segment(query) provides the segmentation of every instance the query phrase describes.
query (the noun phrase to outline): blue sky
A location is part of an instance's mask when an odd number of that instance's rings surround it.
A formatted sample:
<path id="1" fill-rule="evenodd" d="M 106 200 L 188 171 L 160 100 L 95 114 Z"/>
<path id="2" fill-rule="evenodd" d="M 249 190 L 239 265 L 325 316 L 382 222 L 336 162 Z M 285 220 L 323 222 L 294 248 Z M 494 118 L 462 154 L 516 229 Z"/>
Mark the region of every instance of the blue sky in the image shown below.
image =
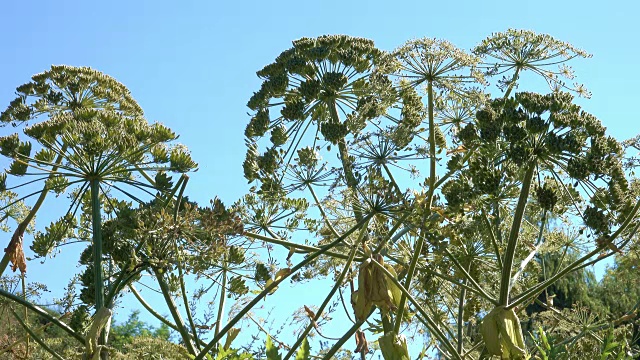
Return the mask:
<path id="1" fill-rule="evenodd" d="M 640 7 L 635 1 L 455 1 L 163 1 L 54 1 L 4 1 L 0 5 L 0 107 L 4 108 L 13 97 L 14 88 L 54 64 L 90 66 L 114 77 L 127 86 L 143 108 L 149 120 L 162 122 L 180 134 L 180 142 L 188 146 L 200 169 L 192 177 L 188 191 L 190 198 L 204 204 L 217 195 L 230 204 L 249 189 L 243 177 L 241 164 L 245 153 L 243 132 L 248 119 L 246 101 L 261 83 L 254 73 L 270 62 L 295 39 L 326 34 L 343 34 L 371 38 L 380 49 L 390 50 L 413 38 L 434 37 L 446 39 L 463 49 L 469 49 L 493 32 L 514 28 L 528 29 L 564 40 L 593 54 L 593 58 L 572 63 L 578 77 L 593 93 L 592 100 L 578 100 L 584 108 L 601 119 L 615 137 L 625 139 L 640 133 L 640 123 L 634 106 L 638 98 L 640 44 L 637 14 Z M 51 268 L 75 271 L 76 257 L 63 256 L 40 267 L 36 262 L 29 264 L 29 279 L 53 284 L 51 290 L 66 285 L 66 273 L 61 270 L 52 278 Z M 0 135 L 9 134 L 13 129 L 0 127 Z"/>

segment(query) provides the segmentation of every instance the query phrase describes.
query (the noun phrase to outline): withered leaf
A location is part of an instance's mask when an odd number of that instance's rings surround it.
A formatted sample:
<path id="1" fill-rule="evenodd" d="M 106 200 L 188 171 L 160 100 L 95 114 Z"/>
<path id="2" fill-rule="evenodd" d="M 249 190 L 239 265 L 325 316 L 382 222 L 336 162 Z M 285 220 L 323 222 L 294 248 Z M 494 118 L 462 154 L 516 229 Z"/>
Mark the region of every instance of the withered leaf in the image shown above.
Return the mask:
<path id="1" fill-rule="evenodd" d="M 24 231 L 19 226 L 14 233 L 10 242 L 5 251 L 9 255 L 9 259 L 11 263 L 11 267 L 14 272 L 19 268 L 22 274 L 26 273 L 27 266 L 22 244 L 23 242 L 23 237 Z"/>

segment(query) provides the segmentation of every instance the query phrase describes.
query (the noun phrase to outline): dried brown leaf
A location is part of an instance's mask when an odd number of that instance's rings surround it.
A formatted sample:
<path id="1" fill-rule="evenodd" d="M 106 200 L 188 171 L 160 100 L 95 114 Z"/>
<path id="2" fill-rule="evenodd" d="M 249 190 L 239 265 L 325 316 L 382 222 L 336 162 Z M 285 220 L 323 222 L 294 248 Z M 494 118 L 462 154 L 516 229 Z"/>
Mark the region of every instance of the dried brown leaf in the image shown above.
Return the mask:
<path id="1" fill-rule="evenodd" d="M 26 273 L 27 266 L 22 244 L 23 242 L 23 237 L 24 231 L 19 226 L 14 233 L 10 242 L 5 251 L 9 255 L 9 259 L 11 263 L 11 268 L 14 272 L 19 268 L 22 274 Z"/>

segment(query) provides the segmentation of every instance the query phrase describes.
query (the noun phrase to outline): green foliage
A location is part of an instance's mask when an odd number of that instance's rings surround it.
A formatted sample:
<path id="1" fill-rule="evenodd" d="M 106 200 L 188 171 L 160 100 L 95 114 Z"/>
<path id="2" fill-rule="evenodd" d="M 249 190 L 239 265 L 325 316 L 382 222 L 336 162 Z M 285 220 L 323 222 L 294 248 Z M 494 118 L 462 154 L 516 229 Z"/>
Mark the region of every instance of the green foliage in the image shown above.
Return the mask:
<path id="1" fill-rule="evenodd" d="M 297 353 L 296 354 L 295 360 L 309 360 L 310 358 L 310 348 L 309 343 L 307 338 L 305 337 Z"/>
<path id="2" fill-rule="evenodd" d="M 143 321 L 139 320 L 139 311 L 136 310 L 131 312 L 126 322 L 122 324 L 115 324 L 111 327 L 109 343 L 117 349 L 123 349 L 128 344 L 133 344 L 135 338 L 140 337 L 153 337 L 165 341 L 170 341 L 170 331 L 166 324 L 163 324 L 157 328 L 149 325 Z"/>
<path id="3" fill-rule="evenodd" d="M 279 350 L 273 342 L 270 336 L 267 336 L 266 343 L 266 356 L 267 360 L 282 360 L 282 358 L 280 354 L 279 355 Z"/>

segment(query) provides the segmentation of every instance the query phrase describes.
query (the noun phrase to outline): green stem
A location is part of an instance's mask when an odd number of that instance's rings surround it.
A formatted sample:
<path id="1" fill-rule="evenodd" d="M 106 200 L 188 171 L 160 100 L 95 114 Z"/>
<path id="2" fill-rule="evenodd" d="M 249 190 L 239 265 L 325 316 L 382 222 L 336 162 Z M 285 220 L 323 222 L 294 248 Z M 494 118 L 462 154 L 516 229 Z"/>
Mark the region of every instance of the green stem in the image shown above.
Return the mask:
<path id="1" fill-rule="evenodd" d="M 436 179 L 436 151 L 435 130 L 434 109 L 433 88 L 432 81 L 429 81 L 427 89 L 428 93 L 428 110 L 429 126 L 430 166 L 429 188 L 428 193 L 427 204 L 427 208 L 430 209 L 435 189 Z"/>
<path id="2" fill-rule="evenodd" d="M 346 140 L 343 138 L 338 141 L 338 145 L 340 158 L 342 165 L 346 183 L 348 188 L 355 193 L 357 193 L 358 183 L 353 171 L 353 165 L 349 157 L 348 146 L 347 148 Z M 333 122 L 340 122 L 339 116 L 337 110 L 337 106 L 335 100 L 328 106 Z M 360 222 L 362 220 L 363 216 L 360 210 L 354 209 L 354 213 L 356 221 Z"/>
<path id="3" fill-rule="evenodd" d="M 96 179 L 92 179 L 90 183 L 92 215 L 93 241 L 93 255 L 95 298 L 95 306 L 96 312 L 104 306 L 104 285 L 102 263 L 103 250 L 102 249 L 101 218 L 101 204 L 99 198 L 99 181 Z M 100 345 L 104 345 L 102 342 Z"/>
<path id="4" fill-rule="evenodd" d="M 220 332 L 221 326 L 224 316 L 225 302 L 226 300 L 227 272 L 225 268 L 222 272 L 222 280 L 219 305 L 217 317 L 214 336 L 217 336 Z M 214 344 L 215 348 L 217 344 Z"/>
<path id="5" fill-rule="evenodd" d="M 27 301 L 26 284 L 26 277 L 24 273 L 21 276 L 22 294 L 25 301 L 26 302 Z M 26 338 L 26 358 L 29 358 L 29 351 L 30 339 L 28 335 Z M 28 321 L 28 309 L 25 305 L 24 310 L 24 317 L 25 321 Z"/>
<path id="6" fill-rule="evenodd" d="M 421 253 L 423 245 L 423 236 L 418 236 L 417 242 L 414 251 L 405 280 L 404 288 L 410 288 L 411 283 L 413 275 L 414 275 L 420 253 Z M 400 328 L 402 323 L 402 319 L 407 300 L 407 295 L 403 293 L 400 300 L 397 311 L 397 314 L 395 319 L 394 330 L 396 334 L 400 334 Z"/>
<path id="7" fill-rule="evenodd" d="M 168 285 L 162 273 L 158 269 L 154 269 L 154 273 L 158 282 L 160 286 L 161 291 L 178 330 L 186 347 L 190 354 L 194 355 L 198 353 L 195 348 L 190 335 L 187 330 L 183 320 L 173 299 Z"/>
<path id="8" fill-rule="evenodd" d="M 178 332 L 178 327 L 167 319 L 161 315 L 156 311 L 148 304 L 137 290 L 132 284 L 129 284 L 128 287 L 139 302 L 149 313 L 155 317 L 160 321 L 172 329 Z"/>
<path id="9" fill-rule="evenodd" d="M 196 346 L 200 347 L 199 346 L 197 335 L 196 327 L 189 304 L 186 289 L 183 272 L 181 262 L 183 261 L 178 257 L 177 265 L 179 273 L 180 288 L 185 309 L 191 330 L 192 334 L 191 334 L 195 340 Z M 177 250 L 177 244 L 176 247 Z"/>
<path id="10" fill-rule="evenodd" d="M 307 245 L 299 244 L 294 243 L 283 240 L 265 236 L 255 233 L 246 231 L 242 234 L 248 237 L 263 241 L 276 244 L 281 245 L 289 249 L 299 249 L 306 253 L 313 252 L 320 250 L 320 248 L 315 247 Z M 326 251 L 325 254 L 338 258 L 344 259 L 348 259 L 348 256 L 344 254 L 328 251 Z M 356 258 L 356 260 L 362 260 L 362 258 Z"/>
<path id="11" fill-rule="evenodd" d="M 530 163 L 523 178 L 521 191 L 515 211 L 507 245 L 506 251 L 504 255 L 502 273 L 500 285 L 500 290 L 499 305 L 508 305 L 511 277 L 511 271 L 516 250 L 519 238 L 519 233 L 529 194 L 532 180 L 535 170 L 535 163 Z"/>
<path id="12" fill-rule="evenodd" d="M 428 93 L 428 107 L 429 129 L 430 172 L 428 193 L 426 201 L 426 217 L 430 215 L 436 181 L 436 150 L 435 131 L 434 110 L 433 87 L 432 81 L 428 81 L 427 91 Z M 412 279 L 415 272 L 417 263 L 421 253 L 424 241 L 422 236 L 418 236 L 414 251 L 405 280 L 405 288 L 410 289 Z M 394 327 L 395 334 L 399 334 L 402 322 L 404 310 L 407 298 L 404 292 L 401 297 L 397 311 Z"/>
<path id="13" fill-rule="evenodd" d="M 96 313 L 102 308 L 104 307 L 104 285 L 102 261 L 103 251 L 103 247 L 101 229 L 101 205 L 99 197 L 100 184 L 98 179 L 92 179 L 90 182 L 92 221 L 93 256 L 94 276 L 95 298 L 95 309 Z M 106 345 L 107 342 L 106 333 L 103 328 L 100 334 L 98 345 Z M 108 359 L 108 352 L 101 352 L 101 359 Z"/>
<path id="14" fill-rule="evenodd" d="M 457 345 L 457 349 L 458 353 L 462 354 L 464 350 L 463 343 L 463 335 L 464 337 L 463 331 L 464 309 L 466 293 L 466 289 L 463 287 L 460 291 L 458 306 L 457 329 L 457 338 L 458 342 Z M 467 272 L 471 271 L 470 270 L 471 264 L 467 267 Z M 466 283 L 466 279 L 463 279 L 461 282 Z"/>
<path id="15" fill-rule="evenodd" d="M 342 336 L 338 342 L 334 344 L 330 350 L 323 356 L 323 360 L 333 359 L 333 356 L 339 351 L 342 346 L 360 327 L 364 323 L 364 319 L 363 321 L 358 321 Z M 371 314 L 374 310 L 372 309 Z"/>
<path id="16" fill-rule="evenodd" d="M 59 360 L 65 360 L 52 349 L 41 339 L 36 335 L 33 331 L 19 316 L 12 308 L 12 312 L 14 316 L 20 324 L 25 330 L 38 344 L 55 358 Z M 27 352 L 28 354 L 28 349 Z"/>
<path id="17" fill-rule="evenodd" d="M 85 340 L 82 336 L 77 333 L 66 324 L 57 319 L 51 315 L 41 308 L 32 304 L 31 302 L 26 301 L 20 297 L 2 289 L 0 289 L 0 296 L 4 297 L 14 302 L 24 306 L 28 308 L 32 311 L 43 317 L 51 323 L 57 326 L 74 338 L 84 347 L 85 345 Z"/>
<path id="18" fill-rule="evenodd" d="M 512 90 L 515 88 L 516 82 L 517 81 L 519 77 L 519 73 L 521 69 L 520 67 L 517 67 L 515 72 L 508 87 L 508 88 L 503 97 L 503 99 L 507 99 L 509 96 Z"/>
<path id="19" fill-rule="evenodd" d="M 486 292 L 475 280 L 466 270 L 453 254 L 446 247 L 444 250 L 445 253 L 458 269 L 477 291 L 481 293 L 486 299 L 495 305 L 498 305 L 497 301 Z"/>
<path id="20" fill-rule="evenodd" d="M 383 164 L 385 171 L 389 177 L 390 180 L 392 184 L 398 193 L 398 194 L 402 194 L 402 192 L 400 188 L 392 174 L 390 170 L 386 164 Z"/>
<path id="21" fill-rule="evenodd" d="M 291 269 L 290 273 L 283 276 L 278 280 L 265 287 L 263 291 L 259 294 L 250 302 L 241 309 L 235 317 L 230 320 L 224 328 L 220 330 L 220 333 L 213 338 L 194 360 L 202 360 L 208 352 L 212 350 L 216 343 L 238 322 L 257 304 L 282 282 L 297 271 L 313 261 L 318 257 L 340 243 L 352 233 L 359 228 L 373 216 L 368 214 L 363 220 L 359 222 L 337 239 L 330 243 L 324 246 L 314 253 L 311 254 Z"/>
<path id="22" fill-rule="evenodd" d="M 496 258 L 499 270 L 502 271 L 503 267 L 502 261 L 502 257 L 500 252 L 496 237 L 492 229 L 492 225 L 486 214 L 483 210 L 483 217 L 488 230 L 494 251 L 496 255 Z"/>
<path id="23" fill-rule="evenodd" d="M 317 322 L 320 318 L 324 310 L 342 284 L 347 273 L 349 272 L 356 253 L 357 246 L 362 240 L 366 231 L 366 222 L 360 233 L 359 238 L 352 248 L 343 270 L 340 274 L 333 287 L 320 306 L 311 322 L 299 336 L 296 342 L 290 349 L 284 358 L 284 360 L 288 360 L 293 354 L 313 328 L 317 327 Z"/>
<path id="24" fill-rule="evenodd" d="M 337 232 L 329 220 L 317 197 L 315 192 L 310 184 L 307 185 L 307 186 L 324 220 L 326 224 L 329 228 L 333 235 L 337 237 L 339 236 Z"/>

